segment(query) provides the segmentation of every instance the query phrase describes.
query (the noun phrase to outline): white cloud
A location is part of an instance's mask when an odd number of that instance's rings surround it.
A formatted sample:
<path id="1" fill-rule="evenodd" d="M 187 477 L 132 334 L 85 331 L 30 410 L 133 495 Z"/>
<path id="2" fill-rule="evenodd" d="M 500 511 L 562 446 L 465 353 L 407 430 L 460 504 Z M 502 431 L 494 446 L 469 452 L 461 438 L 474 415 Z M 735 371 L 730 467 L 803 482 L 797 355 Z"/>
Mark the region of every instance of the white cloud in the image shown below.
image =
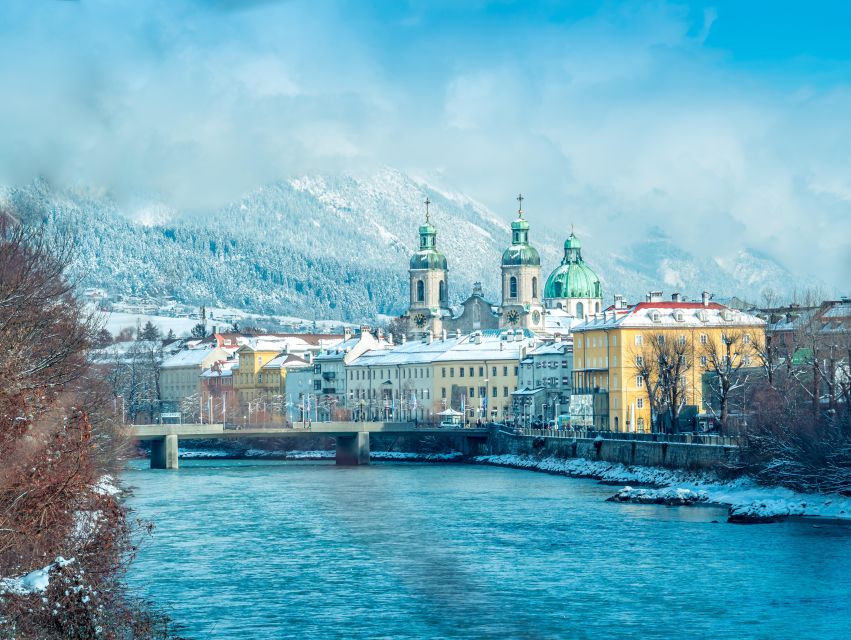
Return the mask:
<path id="1" fill-rule="evenodd" d="M 507 219 L 514 213 L 516 191 L 524 191 L 529 217 L 566 232 L 571 222 L 613 253 L 658 225 L 686 247 L 710 258 L 752 245 L 801 272 L 816 271 L 837 287 L 851 280 L 851 121 L 851 91 L 806 75 L 772 75 L 738 68 L 704 44 L 725 13 L 708 10 L 696 16 L 662 2 L 609 8 L 580 21 L 510 24 L 505 31 L 441 30 L 425 5 L 387 25 L 356 15 L 352 5 L 256 2 L 242 12 L 232 3 L 161 2 L 156 9 L 92 0 L 86 3 L 47 3 L 37 8 L 14 4 L 0 23 L 0 58 L 16 62 L 0 68 L 4 97 L 0 104 L 0 182 L 24 182 L 37 175 L 110 187 L 117 195 L 152 191 L 170 206 L 193 209 L 221 205 L 264 182 L 319 171 L 358 170 L 389 164 L 475 197 Z"/>

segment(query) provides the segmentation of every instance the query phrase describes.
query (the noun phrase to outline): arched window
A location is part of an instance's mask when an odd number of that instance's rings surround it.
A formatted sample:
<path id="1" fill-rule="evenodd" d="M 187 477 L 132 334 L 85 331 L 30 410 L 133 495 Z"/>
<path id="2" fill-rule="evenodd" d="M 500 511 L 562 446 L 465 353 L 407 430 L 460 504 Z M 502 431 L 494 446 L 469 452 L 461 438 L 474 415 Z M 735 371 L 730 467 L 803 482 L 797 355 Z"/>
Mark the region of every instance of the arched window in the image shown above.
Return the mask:
<path id="1" fill-rule="evenodd" d="M 538 284 L 537 277 L 533 277 L 532 280 L 532 298 L 537 300 L 538 296 L 538 290 L 537 292 Z"/>
<path id="2" fill-rule="evenodd" d="M 517 277 L 512 276 L 509 281 L 509 298 L 517 298 Z"/>
<path id="3" fill-rule="evenodd" d="M 578 302 L 576 305 L 576 317 L 579 318 L 584 318 L 584 307 L 582 302 Z"/>
<path id="4" fill-rule="evenodd" d="M 558 298 L 562 297 L 562 284 L 559 280 L 554 283 L 554 298 Z"/>
<path id="5" fill-rule="evenodd" d="M 416 287 L 417 291 L 416 298 L 418 302 L 424 302 L 424 282 L 418 279 Z"/>
<path id="6" fill-rule="evenodd" d="M 617 416 L 615 416 L 614 427 L 615 425 L 615 431 L 619 431 L 619 417 Z"/>
<path id="7" fill-rule="evenodd" d="M 445 283 L 442 279 L 439 283 L 439 298 L 440 302 L 445 302 L 446 300 L 446 285 Z"/>

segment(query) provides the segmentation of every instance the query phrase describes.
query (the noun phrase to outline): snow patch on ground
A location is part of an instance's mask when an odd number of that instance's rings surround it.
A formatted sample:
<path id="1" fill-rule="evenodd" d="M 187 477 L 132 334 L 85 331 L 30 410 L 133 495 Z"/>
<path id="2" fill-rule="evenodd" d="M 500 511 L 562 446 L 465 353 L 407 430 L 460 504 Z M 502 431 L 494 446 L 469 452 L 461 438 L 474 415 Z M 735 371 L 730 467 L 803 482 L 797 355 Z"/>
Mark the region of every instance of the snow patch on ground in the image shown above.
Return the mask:
<path id="1" fill-rule="evenodd" d="M 375 460 L 394 461 L 413 461 L 436 462 L 447 462 L 460 461 L 464 457 L 462 453 L 458 452 L 442 453 L 416 453 L 389 451 L 374 451 L 370 453 L 370 458 Z"/>
<path id="2" fill-rule="evenodd" d="M 113 496 L 122 493 L 122 490 L 116 485 L 112 476 L 107 474 L 101 477 L 97 484 L 95 486 L 95 491 L 102 495 L 109 495 Z"/>
<path id="3" fill-rule="evenodd" d="M 72 563 L 74 559 L 65 560 L 62 556 L 58 556 L 55 560 L 43 568 L 35 570 L 25 575 L 14 578 L 4 578 L 0 579 L 0 594 L 4 593 L 8 593 L 16 595 L 27 595 L 35 593 L 43 593 L 49 586 L 51 572 Z"/>
<path id="4" fill-rule="evenodd" d="M 335 450 L 311 450 L 307 451 L 295 450 L 272 450 L 250 449 L 243 451 L 232 451 L 212 449 L 200 449 L 196 450 L 179 448 L 179 459 L 210 459 L 233 458 L 268 458 L 292 460 L 320 460 L 335 459 Z M 460 461 L 464 457 L 460 452 L 440 453 L 416 453 L 389 451 L 371 451 L 370 459 L 386 461 L 410 461 L 447 462 Z"/>
<path id="5" fill-rule="evenodd" d="M 851 521 L 851 498 L 833 494 L 804 494 L 780 487 L 759 486 L 752 478 L 746 477 L 724 482 L 712 473 L 693 473 L 668 469 L 638 466 L 628 467 L 621 464 L 582 459 L 536 458 L 530 456 L 500 455 L 475 457 L 474 462 L 542 471 L 576 477 L 594 478 L 604 482 L 651 484 L 654 488 L 641 489 L 643 500 L 660 500 L 669 495 L 675 495 L 677 491 L 688 492 L 699 495 L 702 502 L 729 505 L 731 520 L 736 521 L 781 519 L 788 516 L 800 516 L 821 517 Z"/>

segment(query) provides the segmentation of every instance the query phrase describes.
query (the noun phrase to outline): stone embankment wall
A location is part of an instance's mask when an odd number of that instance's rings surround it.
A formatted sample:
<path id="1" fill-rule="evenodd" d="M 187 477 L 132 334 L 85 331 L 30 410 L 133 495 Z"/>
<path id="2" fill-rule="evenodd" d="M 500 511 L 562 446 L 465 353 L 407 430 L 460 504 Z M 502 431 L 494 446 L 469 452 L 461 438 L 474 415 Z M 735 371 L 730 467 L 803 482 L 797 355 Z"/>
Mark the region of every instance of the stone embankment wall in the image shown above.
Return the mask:
<path id="1" fill-rule="evenodd" d="M 537 457 L 582 458 L 622 464 L 664 467 L 695 470 L 715 469 L 738 461 L 739 449 L 735 446 L 730 446 L 676 442 L 660 442 L 641 440 L 629 440 L 553 437 L 515 435 L 497 430 L 490 438 L 489 448 L 492 455 L 508 454 L 533 456 Z"/>

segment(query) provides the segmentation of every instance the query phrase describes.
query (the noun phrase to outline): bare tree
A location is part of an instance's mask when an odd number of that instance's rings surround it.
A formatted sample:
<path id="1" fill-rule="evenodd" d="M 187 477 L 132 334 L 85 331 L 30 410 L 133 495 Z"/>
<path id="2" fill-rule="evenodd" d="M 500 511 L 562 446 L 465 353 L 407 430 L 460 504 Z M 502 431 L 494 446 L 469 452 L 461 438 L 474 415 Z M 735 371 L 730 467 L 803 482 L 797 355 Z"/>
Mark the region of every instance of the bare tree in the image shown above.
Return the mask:
<path id="1" fill-rule="evenodd" d="M 745 382 L 738 374 L 741 368 L 751 363 L 751 359 L 755 353 L 753 336 L 752 332 L 737 328 L 732 328 L 722 333 L 720 337 L 710 334 L 702 346 L 701 351 L 707 362 L 707 367 L 710 374 L 708 385 L 711 393 L 717 398 L 720 406 L 720 422 L 722 433 L 726 432 L 728 427 L 730 400 L 734 391 L 741 388 Z"/>

